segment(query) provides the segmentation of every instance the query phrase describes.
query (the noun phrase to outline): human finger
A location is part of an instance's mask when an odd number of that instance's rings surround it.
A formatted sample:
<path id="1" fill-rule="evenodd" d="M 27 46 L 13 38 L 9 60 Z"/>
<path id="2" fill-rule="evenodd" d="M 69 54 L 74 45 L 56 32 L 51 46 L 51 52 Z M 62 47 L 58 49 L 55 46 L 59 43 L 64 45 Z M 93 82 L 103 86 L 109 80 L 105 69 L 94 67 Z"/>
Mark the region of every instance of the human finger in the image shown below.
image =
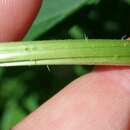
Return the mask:
<path id="1" fill-rule="evenodd" d="M 0 41 L 12 41 L 21 40 L 23 37 L 27 32 L 32 23 L 38 12 L 38 11 L 40 8 L 42 0 L 0 0 Z"/>
<path id="2" fill-rule="evenodd" d="M 130 67 L 107 67 L 105 68 L 101 67 L 89 74 L 79 78 L 70 84 L 66 87 L 60 92 L 44 104 L 41 107 L 31 114 L 16 126 L 13 130 L 53 130 L 91 130 L 129 130 L 130 128 L 130 80 L 129 76 L 130 72 Z"/>

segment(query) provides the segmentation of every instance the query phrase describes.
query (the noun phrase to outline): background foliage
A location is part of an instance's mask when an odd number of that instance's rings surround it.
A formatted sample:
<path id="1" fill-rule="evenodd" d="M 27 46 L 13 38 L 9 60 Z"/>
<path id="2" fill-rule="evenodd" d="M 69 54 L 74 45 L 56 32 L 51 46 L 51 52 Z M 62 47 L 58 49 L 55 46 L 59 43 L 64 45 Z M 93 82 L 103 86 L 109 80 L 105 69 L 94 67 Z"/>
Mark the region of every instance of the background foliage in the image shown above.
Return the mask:
<path id="1" fill-rule="evenodd" d="M 130 12 L 130 0 L 69 0 L 44 0 L 44 2 L 40 12 L 32 27 L 29 32 L 23 40 L 33 40 L 56 39 L 82 39 L 87 38 L 100 39 L 120 39 L 124 36 L 130 36 L 130 18 L 128 12 Z M 74 79 L 85 73 L 89 72 L 92 66 L 50 66 L 50 72 L 47 68 L 47 66 L 43 66 L 35 67 L 29 66 L 25 67 L 0 68 L 0 130 L 8 130 L 24 117 L 28 114 L 34 110 L 41 104 L 52 96 L 61 89 L 67 84 Z"/>

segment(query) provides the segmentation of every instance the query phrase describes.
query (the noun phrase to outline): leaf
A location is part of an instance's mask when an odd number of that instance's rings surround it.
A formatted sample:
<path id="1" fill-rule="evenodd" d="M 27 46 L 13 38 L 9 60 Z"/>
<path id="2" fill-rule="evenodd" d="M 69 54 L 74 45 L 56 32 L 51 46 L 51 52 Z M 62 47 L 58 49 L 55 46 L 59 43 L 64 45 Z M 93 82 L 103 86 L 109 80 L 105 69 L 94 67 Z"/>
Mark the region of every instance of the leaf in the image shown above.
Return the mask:
<path id="1" fill-rule="evenodd" d="M 124 2 L 128 3 L 130 6 L 130 0 L 124 0 Z"/>
<path id="2" fill-rule="evenodd" d="M 76 25 L 72 27 L 69 31 L 70 36 L 75 39 L 87 39 L 86 35 L 85 34 L 81 28 L 78 26 Z"/>
<path id="3" fill-rule="evenodd" d="M 19 97 L 21 97 L 24 93 L 26 89 L 26 88 L 23 82 L 21 82 L 23 81 L 17 78 L 13 78 L 5 80 L 5 82 L 1 85 L 1 89 L 0 93 L 1 97 L 2 97 L 6 99 L 11 99 L 9 98 L 15 99 L 19 99 Z M 18 90 L 20 91 L 15 91 Z"/>
<path id="4" fill-rule="evenodd" d="M 1 126 L 2 130 L 8 130 L 12 127 L 17 123 L 18 123 L 18 121 L 22 119 L 24 117 L 25 117 L 26 114 L 24 112 L 20 107 L 15 101 L 10 101 L 6 106 L 5 110 L 3 114 Z"/>
<path id="5" fill-rule="evenodd" d="M 25 98 L 27 99 L 24 99 L 24 104 L 25 106 L 28 110 L 29 111 L 31 112 L 35 110 L 38 106 L 38 99 L 37 95 L 32 95 L 28 97 Z"/>
<path id="6" fill-rule="evenodd" d="M 78 66 L 74 66 L 74 71 L 77 76 L 80 76 L 88 73 L 91 72 L 91 71 L 93 67 L 94 66 L 87 66 L 87 68 L 84 67 L 86 66 L 82 66 L 76 65 Z"/>
<path id="7" fill-rule="evenodd" d="M 55 2 L 54 2 L 51 0 L 45 0 L 43 3 L 40 14 L 39 15 L 34 23 L 32 27 L 24 39 L 25 40 L 32 40 L 36 38 L 46 32 L 60 22 L 80 8 L 85 5 L 89 5 L 98 3 L 100 1 L 98 0 L 55 0 Z"/>

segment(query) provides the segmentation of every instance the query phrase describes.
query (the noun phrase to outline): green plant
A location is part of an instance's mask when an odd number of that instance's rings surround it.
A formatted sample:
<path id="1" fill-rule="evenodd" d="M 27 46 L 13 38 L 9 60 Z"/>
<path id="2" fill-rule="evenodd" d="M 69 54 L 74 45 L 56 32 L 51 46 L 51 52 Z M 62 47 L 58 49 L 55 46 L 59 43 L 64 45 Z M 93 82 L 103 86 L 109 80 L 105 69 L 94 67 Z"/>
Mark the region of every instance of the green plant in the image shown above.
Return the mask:
<path id="1" fill-rule="evenodd" d="M 17 43 L 1 44 L 0 47 L 0 66 L 11 66 L 40 65 L 130 65 L 130 42 L 127 40 L 49 40 L 51 41 L 23 42 L 19 44 Z"/>

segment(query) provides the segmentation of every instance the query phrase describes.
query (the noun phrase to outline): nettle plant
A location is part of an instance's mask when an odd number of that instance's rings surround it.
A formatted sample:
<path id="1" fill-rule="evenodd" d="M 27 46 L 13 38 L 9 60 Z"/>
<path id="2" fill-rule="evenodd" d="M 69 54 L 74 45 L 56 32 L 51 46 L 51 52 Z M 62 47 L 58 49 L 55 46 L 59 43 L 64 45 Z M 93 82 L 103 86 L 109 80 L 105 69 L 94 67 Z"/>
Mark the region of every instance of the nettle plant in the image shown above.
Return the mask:
<path id="1" fill-rule="evenodd" d="M 3 44 L 0 45 L 0 66 L 23 66 L 30 65 L 28 66 L 35 65 L 130 65 L 130 42 L 127 40 L 47 40 L 45 41 L 24 42 L 21 43 Z"/>

